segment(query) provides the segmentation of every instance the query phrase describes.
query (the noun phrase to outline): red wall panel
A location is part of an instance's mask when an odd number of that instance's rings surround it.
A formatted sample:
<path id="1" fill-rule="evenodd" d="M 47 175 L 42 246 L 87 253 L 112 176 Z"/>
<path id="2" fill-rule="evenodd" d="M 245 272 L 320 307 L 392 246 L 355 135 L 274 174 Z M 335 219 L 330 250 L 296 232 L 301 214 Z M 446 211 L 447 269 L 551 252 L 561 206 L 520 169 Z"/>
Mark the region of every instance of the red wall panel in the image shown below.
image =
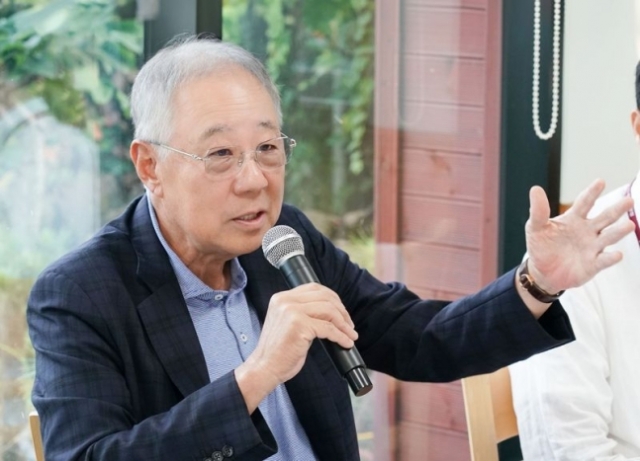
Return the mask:
<path id="1" fill-rule="evenodd" d="M 473 292 L 495 277 L 497 270 L 497 236 L 499 175 L 501 27 L 502 1 L 492 0 L 378 0 L 378 20 L 376 26 L 376 132 L 377 140 L 376 213 L 377 230 L 382 229 L 377 263 L 385 279 L 399 279 L 424 298 L 453 299 Z M 462 394 L 459 383 L 439 384 L 393 383 L 384 385 L 385 416 L 389 418 L 386 434 L 376 430 L 376 437 L 388 437 L 393 440 L 376 453 L 376 461 L 466 461 L 470 459 Z"/>
<path id="2" fill-rule="evenodd" d="M 486 12 L 482 10 L 475 10 L 456 8 L 442 8 L 418 5 L 414 3 L 406 6 L 404 14 L 403 41 L 405 45 L 403 53 L 410 54 L 425 54 L 445 56 L 466 57 L 483 59 L 486 51 Z"/>
<path id="3" fill-rule="evenodd" d="M 401 180 L 403 193 L 408 195 L 457 199 L 463 201 L 479 202 L 482 192 L 482 186 L 481 181 L 477 181 L 477 177 L 482 169 L 482 156 L 462 154 L 435 150 L 421 150 L 407 147 L 405 142 L 405 148 L 402 153 L 403 163 L 401 167 Z M 429 187 L 425 187 L 427 183 Z"/>
<path id="4" fill-rule="evenodd" d="M 484 103 L 485 67 L 484 60 L 446 56 L 413 55 L 407 54 L 404 59 L 401 79 L 404 97 L 404 101 L 423 101 L 439 103 L 482 107 Z"/>

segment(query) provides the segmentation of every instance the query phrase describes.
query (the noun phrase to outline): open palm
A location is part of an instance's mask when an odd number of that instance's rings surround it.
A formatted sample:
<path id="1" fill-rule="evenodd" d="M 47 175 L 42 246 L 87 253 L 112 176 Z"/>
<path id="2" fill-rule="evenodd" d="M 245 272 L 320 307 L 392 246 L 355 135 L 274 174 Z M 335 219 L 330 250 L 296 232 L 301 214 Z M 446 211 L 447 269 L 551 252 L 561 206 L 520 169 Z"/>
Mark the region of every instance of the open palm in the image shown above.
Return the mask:
<path id="1" fill-rule="evenodd" d="M 553 293 L 584 284 L 600 271 L 620 261 L 623 256 L 618 252 L 603 252 L 605 248 L 634 230 L 633 223 L 627 219 L 619 219 L 634 205 L 630 198 L 624 197 L 594 217 L 587 216 L 604 187 L 604 181 L 596 180 L 580 194 L 571 208 L 561 215 L 550 219 L 550 208 L 545 192 L 537 185 L 530 190 L 530 216 L 525 227 L 527 250 L 530 258 L 529 269 L 534 279 L 546 292 Z"/>

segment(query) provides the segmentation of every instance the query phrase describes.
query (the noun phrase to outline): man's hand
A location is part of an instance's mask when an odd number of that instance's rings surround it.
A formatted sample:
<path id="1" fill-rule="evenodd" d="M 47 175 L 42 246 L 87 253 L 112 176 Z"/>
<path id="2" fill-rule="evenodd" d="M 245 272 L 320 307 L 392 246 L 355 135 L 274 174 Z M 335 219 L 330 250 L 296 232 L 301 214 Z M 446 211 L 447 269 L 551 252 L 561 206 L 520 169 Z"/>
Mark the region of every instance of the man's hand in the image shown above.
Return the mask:
<path id="1" fill-rule="evenodd" d="M 550 207 L 544 190 L 536 185 L 530 192 L 530 217 L 525 226 L 527 249 L 529 256 L 529 272 L 537 284 L 548 293 L 556 293 L 562 290 L 582 285 L 602 270 L 620 261 L 622 257 L 621 252 L 603 252 L 606 247 L 616 242 L 634 230 L 634 224 L 628 219 L 619 220 L 633 205 L 632 198 L 624 197 L 597 215 L 590 218 L 587 217 L 597 198 L 604 189 L 604 181 L 596 180 L 578 196 L 573 206 L 560 216 L 550 219 Z"/>
<path id="2" fill-rule="evenodd" d="M 275 294 L 271 299 L 264 325 L 256 348 L 246 361 L 235 370 L 236 379 L 247 404 L 248 409 L 251 414 L 263 398 L 279 385 L 292 378 L 301 370 L 312 342 L 316 338 L 328 339 L 346 348 L 352 348 L 358 336 L 354 329 L 354 325 L 346 309 L 336 293 L 321 285 L 312 283 L 299 286 L 293 289 Z"/>

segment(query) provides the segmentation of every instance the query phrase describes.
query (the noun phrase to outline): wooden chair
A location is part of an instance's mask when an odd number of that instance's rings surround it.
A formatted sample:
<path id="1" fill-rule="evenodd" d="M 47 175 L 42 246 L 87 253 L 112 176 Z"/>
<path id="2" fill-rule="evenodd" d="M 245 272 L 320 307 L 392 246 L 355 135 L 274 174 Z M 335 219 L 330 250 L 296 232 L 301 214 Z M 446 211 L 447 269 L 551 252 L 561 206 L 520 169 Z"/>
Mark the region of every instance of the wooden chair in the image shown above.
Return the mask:
<path id="1" fill-rule="evenodd" d="M 39 417 L 37 412 L 34 411 L 29 414 L 29 422 L 33 443 L 36 459 L 36 461 L 45 461 L 44 453 L 41 435 L 40 428 L 40 424 Z"/>
<path id="2" fill-rule="evenodd" d="M 510 376 L 507 367 L 488 375 L 481 375 L 463 379 L 462 383 L 471 455 L 471 461 L 508 461 L 499 456 L 500 451 L 506 452 L 506 450 L 499 450 L 499 444 L 512 443 L 512 438 L 518 435 L 516 416 L 513 407 Z M 516 445 L 515 451 L 519 451 Z"/>

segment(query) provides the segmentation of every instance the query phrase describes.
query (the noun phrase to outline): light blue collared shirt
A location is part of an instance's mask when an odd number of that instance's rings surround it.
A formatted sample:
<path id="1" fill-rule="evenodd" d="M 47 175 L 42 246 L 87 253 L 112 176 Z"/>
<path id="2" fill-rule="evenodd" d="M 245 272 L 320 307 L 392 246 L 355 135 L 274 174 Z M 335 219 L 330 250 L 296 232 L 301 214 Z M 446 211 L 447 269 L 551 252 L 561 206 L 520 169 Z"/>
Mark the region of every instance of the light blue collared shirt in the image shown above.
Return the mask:
<path id="1" fill-rule="evenodd" d="M 249 305 L 244 293 L 247 282 L 247 276 L 236 257 L 231 262 L 231 285 L 229 291 L 211 289 L 188 268 L 169 246 L 161 233 L 151 201 L 148 195 L 149 210 L 154 230 L 168 255 L 178 281 L 201 345 L 205 359 L 210 380 L 212 382 L 236 368 L 246 360 L 256 347 L 261 330 L 261 326 L 255 310 Z M 285 386 L 281 384 L 259 404 L 259 408 L 270 429 L 278 445 L 278 453 L 268 458 L 268 461 L 313 461 L 317 460 L 314 454 L 307 436 L 299 421 Z"/>

